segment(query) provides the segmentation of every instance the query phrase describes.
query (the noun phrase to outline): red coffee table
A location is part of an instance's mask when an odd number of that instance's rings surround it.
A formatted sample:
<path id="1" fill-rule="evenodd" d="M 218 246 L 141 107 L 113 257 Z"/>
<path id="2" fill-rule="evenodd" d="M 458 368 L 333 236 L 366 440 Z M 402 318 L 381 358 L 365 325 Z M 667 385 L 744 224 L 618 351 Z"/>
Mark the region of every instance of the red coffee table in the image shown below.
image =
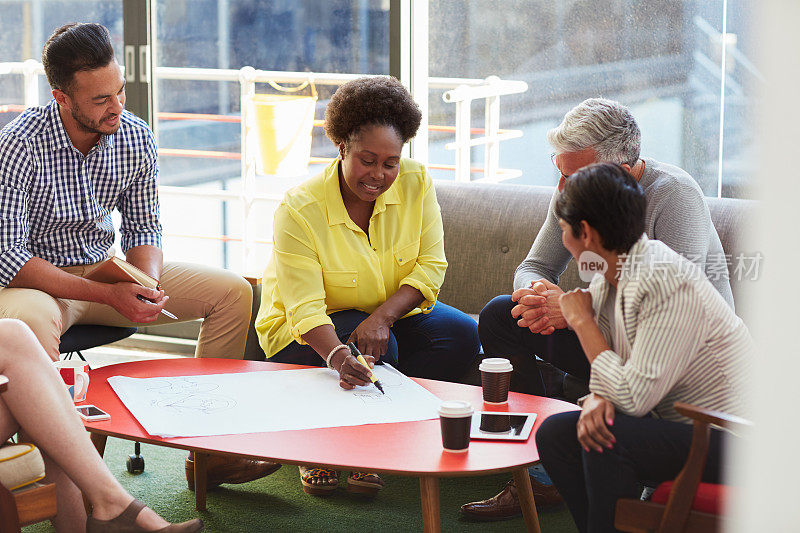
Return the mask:
<path id="1" fill-rule="evenodd" d="M 108 436 L 193 451 L 195 464 L 195 500 L 198 511 L 206 508 L 206 464 L 209 455 L 237 456 L 289 464 L 319 465 L 338 470 L 357 470 L 420 477 L 424 531 L 440 531 L 438 482 L 440 477 L 487 475 L 502 472 L 512 472 L 517 486 L 527 530 L 540 532 L 527 466 L 540 460 L 533 436 L 527 442 L 471 441 L 468 453 L 456 454 L 442 451 L 439 419 L 424 421 L 202 437 L 164 438 L 150 436 L 125 407 L 106 380 L 110 376 L 147 377 L 178 376 L 305 368 L 297 365 L 224 359 L 187 359 L 142 360 L 106 366 L 90 371 L 90 385 L 86 402 L 97 405 L 111 415 L 110 420 L 84 423 L 101 456 Z M 574 405 L 552 399 L 510 392 L 508 407 L 484 405 L 479 387 L 415 378 L 418 383 L 440 398 L 470 401 L 476 410 L 534 412 L 538 414 L 534 428 L 534 433 L 544 419 L 553 414 L 578 409 Z"/>

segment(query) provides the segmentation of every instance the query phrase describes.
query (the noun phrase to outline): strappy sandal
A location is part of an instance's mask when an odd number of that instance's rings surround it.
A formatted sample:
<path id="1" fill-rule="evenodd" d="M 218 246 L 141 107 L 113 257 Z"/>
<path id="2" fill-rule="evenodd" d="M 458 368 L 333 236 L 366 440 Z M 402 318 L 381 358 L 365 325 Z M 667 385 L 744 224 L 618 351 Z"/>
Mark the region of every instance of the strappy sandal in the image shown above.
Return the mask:
<path id="1" fill-rule="evenodd" d="M 357 472 L 353 472 L 349 473 L 347 491 L 372 496 L 376 495 L 384 486 L 384 482 L 377 473 Z"/>
<path id="2" fill-rule="evenodd" d="M 116 517 L 110 520 L 99 520 L 90 515 L 87 519 L 86 528 L 87 533 L 137 533 L 149 531 L 136 524 L 136 519 L 145 506 L 141 501 L 134 499 L 122 513 Z M 178 524 L 171 524 L 163 528 L 156 531 L 155 533 L 194 533 L 202 531 L 204 527 L 203 523 L 199 518 Z"/>
<path id="3" fill-rule="evenodd" d="M 299 466 L 301 484 L 305 493 L 313 495 L 326 495 L 335 490 L 338 485 L 338 480 L 339 472 L 335 470 L 322 468 Z M 333 477 L 336 480 L 330 484 L 318 481 Z"/>

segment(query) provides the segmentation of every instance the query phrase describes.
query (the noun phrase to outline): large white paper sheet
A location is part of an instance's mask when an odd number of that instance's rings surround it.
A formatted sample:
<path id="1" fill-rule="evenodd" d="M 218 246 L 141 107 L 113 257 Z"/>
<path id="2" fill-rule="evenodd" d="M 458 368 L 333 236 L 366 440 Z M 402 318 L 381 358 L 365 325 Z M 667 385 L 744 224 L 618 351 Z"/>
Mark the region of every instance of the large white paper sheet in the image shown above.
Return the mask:
<path id="1" fill-rule="evenodd" d="M 373 371 L 382 384 L 386 394 L 382 394 L 372 384 L 347 391 L 340 388 L 338 374 L 332 370 L 323 368 L 174 377 L 134 378 L 119 376 L 108 377 L 109 383 L 125 405 L 150 435 L 166 437 L 188 437 L 303 429 L 424 420 L 438 417 L 440 399 L 389 365 L 377 365 Z"/>

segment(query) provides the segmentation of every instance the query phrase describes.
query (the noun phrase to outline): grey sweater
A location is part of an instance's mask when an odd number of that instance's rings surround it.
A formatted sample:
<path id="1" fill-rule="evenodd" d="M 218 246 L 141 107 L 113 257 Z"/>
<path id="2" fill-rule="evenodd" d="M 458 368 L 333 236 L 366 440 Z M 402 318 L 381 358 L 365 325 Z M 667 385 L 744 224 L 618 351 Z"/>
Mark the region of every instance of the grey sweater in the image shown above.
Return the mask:
<path id="1" fill-rule="evenodd" d="M 674 250 L 696 264 L 703 270 L 711 283 L 729 305 L 734 307 L 725 255 L 720 239 L 713 224 L 702 190 L 690 175 L 680 168 L 644 157 L 645 169 L 639 182 L 646 196 L 645 234 L 650 238 L 661 241 Z M 516 269 L 514 279 L 514 289 L 530 286 L 531 282 L 543 278 L 556 283 L 572 257 L 562 244 L 560 227 L 555 212 L 555 202 L 559 193 L 557 189 L 551 199 L 546 219 L 525 259 Z"/>

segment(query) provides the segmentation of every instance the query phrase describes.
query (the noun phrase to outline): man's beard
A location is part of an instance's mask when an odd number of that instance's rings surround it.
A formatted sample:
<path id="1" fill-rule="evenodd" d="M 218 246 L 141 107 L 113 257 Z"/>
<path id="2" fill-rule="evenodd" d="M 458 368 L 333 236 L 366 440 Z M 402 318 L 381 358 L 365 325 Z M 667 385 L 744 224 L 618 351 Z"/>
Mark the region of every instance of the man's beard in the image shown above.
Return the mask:
<path id="1" fill-rule="evenodd" d="M 78 107 L 75 106 L 70 108 L 71 115 L 80 129 L 85 132 L 103 135 L 109 135 L 115 133 L 119 128 L 119 121 L 115 126 L 109 127 L 100 126 L 102 122 L 113 115 L 108 115 L 104 117 L 99 121 L 93 121 L 81 113 Z"/>

